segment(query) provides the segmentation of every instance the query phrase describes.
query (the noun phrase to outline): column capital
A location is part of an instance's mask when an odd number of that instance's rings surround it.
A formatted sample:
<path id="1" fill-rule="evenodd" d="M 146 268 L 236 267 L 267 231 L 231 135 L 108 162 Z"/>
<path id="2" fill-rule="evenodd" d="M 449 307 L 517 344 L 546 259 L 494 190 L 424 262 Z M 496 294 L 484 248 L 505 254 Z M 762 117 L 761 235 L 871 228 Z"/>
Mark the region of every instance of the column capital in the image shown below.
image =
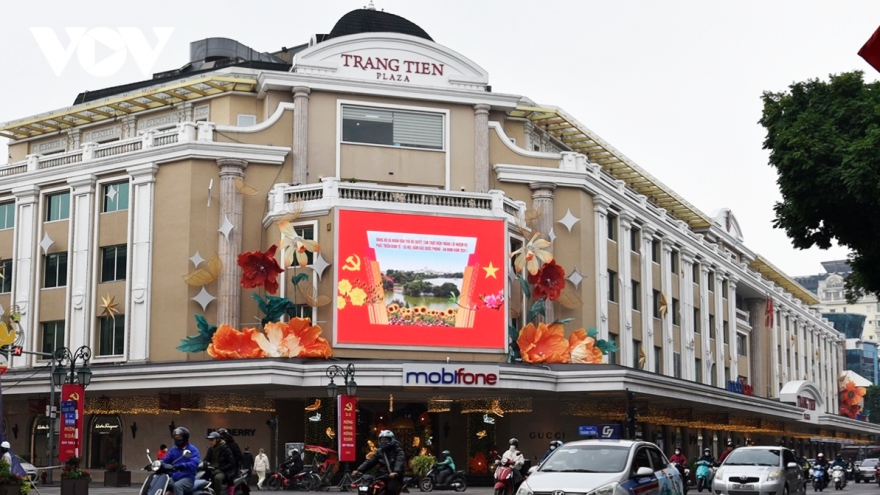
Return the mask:
<path id="1" fill-rule="evenodd" d="M 557 186 L 555 183 L 549 182 L 529 182 L 528 187 L 533 191 L 547 190 L 551 192 L 555 190 Z"/>
<path id="2" fill-rule="evenodd" d="M 299 97 L 308 98 L 310 94 L 310 88 L 306 86 L 295 86 L 292 88 L 292 92 L 295 98 Z"/>
<path id="3" fill-rule="evenodd" d="M 713 270 L 712 269 L 705 261 L 701 260 L 700 265 L 700 270 L 702 274 L 704 274 L 708 275 L 708 273 Z"/>
<path id="4" fill-rule="evenodd" d="M 601 213 L 606 214 L 608 209 L 612 203 L 608 197 L 600 194 L 592 196 L 593 202 L 594 210 Z"/>
<path id="5" fill-rule="evenodd" d="M 31 185 L 14 188 L 11 193 L 16 197 L 19 203 L 30 203 L 34 202 L 40 193 L 40 188 L 35 185 Z"/>
<path id="6" fill-rule="evenodd" d="M 656 234 L 657 230 L 653 225 L 647 224 L 642 224 L 640 227 L 641 232 L 644 239 L 649 239 L 653 240 L 654 235 Z"/>
<path id="7" fill-rule="evenodd" d="M 491 106 L 487 104 L 476 104 L 472 106 L 474 107 L 475 114 L 484 114 L 488 115 L 489 112 L 491 108 Z"/>
<path id="8" fill-rule="evenodd" d="M 133 184 L 148 183 L 155 182 L 155 177 L 159 169 L 159 166 L 155 164 L 149 164 L 132 167 L 125 170 L 131 176 Z"/>
<path id="9" fill-rule="evenodd" d="M 685 263 L 691 264 L 694 262 L 697 252 L 691 248 L 686 246 L 682 246 L 680 250 L 681 260 Z"/>
<path id="10" fill-rule="evenodd" d="M 661 245 L 662 249 L 665 253 L 670 254 L 674 249 L 674 245 L 672 244 L 667 240 L 663 239 L 662 241 L 661 239 Z"/>
<path id="11" fill-rule="evenodd" d="M 74 192 L 88 192 L 86 193 L 94 192 L 97 178 L 96 176 L 92 174 L 78 176 L 68 179 L 67 183 L 72 187 Z"/>
<path id="12" fill-rule="evenodd" d="M 622 210 L 618 216 L 619 220 L 624 227 L 629 228 L 632 224 L 636 217 L 632 213 L 627 210 Z"/>
<path id="13" fill-rule="evenodd" d="M 220 175 L 221 177 L 233 175 L 243 177 L 244 175 L 244 169 L 248 167 L 248 162 L 246 160 L 235 158 L 218 158 L 216 161 L 220 169 Z"/>

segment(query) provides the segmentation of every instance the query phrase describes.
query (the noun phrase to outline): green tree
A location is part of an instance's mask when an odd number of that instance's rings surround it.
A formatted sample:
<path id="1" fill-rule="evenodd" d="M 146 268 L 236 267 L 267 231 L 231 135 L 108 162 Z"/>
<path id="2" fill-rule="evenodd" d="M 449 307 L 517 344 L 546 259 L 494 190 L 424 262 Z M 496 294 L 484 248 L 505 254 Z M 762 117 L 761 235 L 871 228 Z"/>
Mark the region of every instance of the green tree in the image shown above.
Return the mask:
<path id="1" fill-rule="evenodd" d="M 787 92 L 776 93 L 765 92 L 763 96 L 763 115 L 759 122 L 768 132 L 763 146 L 770 151 L 770 165 L 777 169 L 779 176 L 777 180 L 783 199 L 774 206 L 775 214 L 774 227 L 784 230 L 796 248 L 805 249 L 815 246 L 828 249 L 834 240 L 851 250 L 849 262 L 853 272 L 847 279 L 847 295 L 852 301 L 863 292 L 880 294 L 880 215 L 875 214 L 880 210 L 880 82 L 865 83 L 861 71 L 829 76 L 828 82 L 816 79 L 792 84 Z"/>
<path id="2" fill-rule="evenodd" d="M 864 397 L 863 407 L 869 422 L 877 424 L 880 424 L 880 385 L 872 385 L 866 389 L 866 394 Z"/>

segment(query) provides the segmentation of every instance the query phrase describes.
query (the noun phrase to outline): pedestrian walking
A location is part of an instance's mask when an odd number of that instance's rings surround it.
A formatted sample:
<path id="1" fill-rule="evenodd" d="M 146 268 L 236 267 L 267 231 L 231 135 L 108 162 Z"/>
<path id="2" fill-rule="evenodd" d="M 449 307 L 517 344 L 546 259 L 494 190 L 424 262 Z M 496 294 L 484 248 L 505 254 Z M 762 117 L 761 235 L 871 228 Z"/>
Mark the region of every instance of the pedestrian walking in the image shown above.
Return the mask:
<path id="1" fill-rule="evenodd" d="M 257 474 L 258 478 L 257 486 L 258 490 L 262 490 L 264 481 L 266 477 L 266 473 L 270 470 L 270 467 L 268 458 L 264 452 L 264 449 L 260 448 L 258 454 L 254 460 L 254 470 Z"/>

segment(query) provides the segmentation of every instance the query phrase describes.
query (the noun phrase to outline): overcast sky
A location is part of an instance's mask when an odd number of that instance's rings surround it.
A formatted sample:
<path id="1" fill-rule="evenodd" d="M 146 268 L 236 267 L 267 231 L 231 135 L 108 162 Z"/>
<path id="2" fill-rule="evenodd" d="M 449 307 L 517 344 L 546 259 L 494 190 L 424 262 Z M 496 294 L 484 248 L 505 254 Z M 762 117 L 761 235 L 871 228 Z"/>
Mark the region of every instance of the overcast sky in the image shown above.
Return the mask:
<path id="1" fill-rule="evenodd" d="M 722 207 L 731 207 L 743 230 L 746 245 L 791 275 L 821 273 L 820 261 L 846 257 L 845 249 L 796 251 L 782 231 L 772 229 L 773 205 L 779 198 L 775 171 L 767 165 L 767 152 L 762 149 L 764 130 L 759 124 L 762 91 L 783 91 L 793 82 L 858 69 L 874 81 L 878 74 L 856 54 L 880 23 L 880 1 L 584 1 L 376 0 L 376 8 L 400 15 L 422 27 L 438 43 L 458 51 L 488 70 L 493 91 L 524 95 L 537 102 L 558 105 L 706 214 Z M 151 48 L 159 39 L 152 28 L 174 28 L 147 74 L 176 68 L 188 62 L 190 42 L 208 37 L 230 37 L 262 52 L 303 44 L 315 33 L 328 33 L 341 15 L 367 4 L 368 0 L 182 2 L 178 0 L 58 2 L 10 2 L 3 7 L 4 25 L 0 33 L 0 123 L 69 106 L 79 92 L 147 79 L 131 49 L 90 48 L 89 43 L 79 42 L 66 65 L 53 67 L 31 28 L 50 28 L 63 48 L 71 44 L 65 28 L 85 27 L 92 38 L 123 28 L 136 28 L 130 38 L 142 33 Z M 115 53 L 118 58 L 102 64 L 110 75 L 99 76 L 102 59 Z M 0 143 L 0 163 L 6 162 L 6 147 Z M 97 53 L 94 67 L 87 54 Z"/>

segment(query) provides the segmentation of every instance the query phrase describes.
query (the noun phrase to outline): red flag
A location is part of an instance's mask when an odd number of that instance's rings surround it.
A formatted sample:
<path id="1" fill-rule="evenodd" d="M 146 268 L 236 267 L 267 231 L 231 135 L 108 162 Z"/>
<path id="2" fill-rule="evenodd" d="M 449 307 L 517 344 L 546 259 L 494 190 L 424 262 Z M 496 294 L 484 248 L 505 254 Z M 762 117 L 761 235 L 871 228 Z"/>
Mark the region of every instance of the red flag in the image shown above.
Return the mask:
<path id="1" fill-rule="evenodd" d="M 858 54 L 860 56 L 876 70 L 880 71 L 880 28 L 878 28 L 871 37 L 859 51 Z"/>
<path id="2" fill-rule="evenodd" d="M 772 328 L 774 324 L 774 317 L 775 313 L 773 301 L 771 297 L 768 297 L 766 301 L 765 318 L 765 327 Z"/>

